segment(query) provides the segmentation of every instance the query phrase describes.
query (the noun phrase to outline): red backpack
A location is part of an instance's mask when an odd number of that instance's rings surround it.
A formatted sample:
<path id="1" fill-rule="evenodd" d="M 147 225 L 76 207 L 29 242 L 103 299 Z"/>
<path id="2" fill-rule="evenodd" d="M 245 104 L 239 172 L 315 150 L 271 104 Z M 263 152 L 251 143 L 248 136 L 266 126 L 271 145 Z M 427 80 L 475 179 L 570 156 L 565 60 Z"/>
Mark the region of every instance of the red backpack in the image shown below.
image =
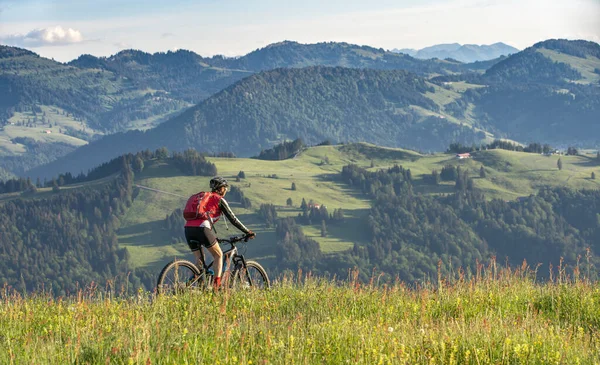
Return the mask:
<path id="1" fill-rule="evenodd" d="M 183 216 L 186 221 L 201 219 L 207 219 L 210 217 L 216 218 L 218 216 L 219 208 L 219 203 L 222 198 L 222 196 L 216 193 L 210 192 L 199 192 L 199 193 L 192 195 L 188 200 L 183 211 Z"/>

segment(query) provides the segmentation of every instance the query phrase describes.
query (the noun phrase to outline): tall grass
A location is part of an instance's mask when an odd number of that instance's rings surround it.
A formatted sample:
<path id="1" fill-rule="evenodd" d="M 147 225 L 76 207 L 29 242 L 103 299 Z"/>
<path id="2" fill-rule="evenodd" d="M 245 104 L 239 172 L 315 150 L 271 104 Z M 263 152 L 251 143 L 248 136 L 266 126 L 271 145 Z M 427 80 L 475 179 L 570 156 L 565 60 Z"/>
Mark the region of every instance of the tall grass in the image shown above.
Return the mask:
<path id="1" fill-rule="evenodd" d="M 92 288 L 76 297 L 52 298 L 43 294 L 21 295 L 5 289 L 0 296 L 0 364 L 194 364 L 203 363 L 226 364 L 594 364 L 600 364 L 600 286 L 577 275 L 569 277 L 562 271 L 549 282 L 537 283 L 533 272 L 524 266 L 518 269 L 499 268 L 493 263 L 469 277 L 459 272 L 451 277 L 439 277 L 437 281 L 414 287 L 398 282 L 388 285 L 378 285 L 376 277 L 368 284 L 359 283 L 355 272 L 345 283 L 303 275 L 283 278 L 269 291 L 217 292 L 190 293 L 177 297 L 159 297 L 141 292 L 135 297 L 115 297 L 109 292 Z"/>

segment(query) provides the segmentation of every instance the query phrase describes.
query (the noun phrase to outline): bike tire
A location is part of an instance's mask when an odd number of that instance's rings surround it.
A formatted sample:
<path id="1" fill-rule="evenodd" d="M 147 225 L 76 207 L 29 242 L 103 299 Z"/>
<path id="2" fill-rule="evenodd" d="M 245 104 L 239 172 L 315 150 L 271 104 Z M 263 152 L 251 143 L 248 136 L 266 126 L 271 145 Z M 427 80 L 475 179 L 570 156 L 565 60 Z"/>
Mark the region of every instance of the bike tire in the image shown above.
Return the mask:
<path id="1" fill-rule="evenodd" d="M 258 290 L 270 288 L 270 282 L 267 274 L 264 268 L 256 261 L 246 261 L 246 268 L 243 267 L 236 269 L 233 275 L 232 289 L 250 290 L 251 289 Z"/>
<path id="2" fill-rule="evenodd" d="M 187 291 L 198 289 L 205 289 L 208 285 L 205 273 L 200 271 L 196 265 L 189 261 L 176 259 L 169 263 L 164 267 L 159 275 L 156 288 L 157 294 L 162 295 L 177 295 Z"/>

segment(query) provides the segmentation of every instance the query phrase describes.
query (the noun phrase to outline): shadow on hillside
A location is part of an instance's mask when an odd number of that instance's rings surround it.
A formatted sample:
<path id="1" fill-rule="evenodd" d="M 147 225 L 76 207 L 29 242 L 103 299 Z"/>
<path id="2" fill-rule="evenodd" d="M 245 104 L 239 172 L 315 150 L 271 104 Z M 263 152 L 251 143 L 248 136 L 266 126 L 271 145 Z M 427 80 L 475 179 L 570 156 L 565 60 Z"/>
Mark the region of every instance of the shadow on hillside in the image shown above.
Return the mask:
<path id="1" fill-rule="evenodd" d="M 525 172 L 547 172 L 558 171 L 558 169 L 556 168 L 550 168 L 546 169 L 534 169 L 528 170 Z"/>
<path id="2" fill-rule="evenodd" d="M 574 165 L 585 167 L 593 167 L 600 166 L 600 161 L 597 160 L 596 157 L 584 156 L 578 156 L 584 161 L 579 161 L 571 163 Z"/>
<path id="3" fill-rule="evenodd" d="M 321 181 L 332 183 L 342 192 L 355 198 L 359 200 L 371 200 L 371 198 L 366 194 L 362 192 L 357 188 L 349 185 L 341 179 L 341 175 L 338 173 L 327 173 L 323 174 L 315 175 L 315 178 Z"/>
<path id="4" fill-rule="evenodd" d="M 153 230 L 153 226 L 157 224 L 157 221 L 149 221 L 151 222 L 141 223 L 124 228 L 120 228 L 118 231 L 119 236 L 120 235 L 132 235 Z"/>
<path id="5" fill-rule="evenodd" d="M 318 179 L 322 181 L 335 182 L 342 182 L 341 175 L 342 174 L 336 173 L 325 173 L 314 176 Z"/>
<path id="6" fill-rule="evenodd" d="M 119 229 L 116 234 L 119 236 L 130 236 L 121 240 L 125 241 L 132 245 L 141 245 L 154 247 L 158 247 L 170 244 L 171 238 L 169 233 L 163 227 L 163 220 L 158 220 L 149 222 L 136 224 L 128 227 Z M 183 226 L 181 229 L 181 235 L 183 238 L 184 231 Z"/>

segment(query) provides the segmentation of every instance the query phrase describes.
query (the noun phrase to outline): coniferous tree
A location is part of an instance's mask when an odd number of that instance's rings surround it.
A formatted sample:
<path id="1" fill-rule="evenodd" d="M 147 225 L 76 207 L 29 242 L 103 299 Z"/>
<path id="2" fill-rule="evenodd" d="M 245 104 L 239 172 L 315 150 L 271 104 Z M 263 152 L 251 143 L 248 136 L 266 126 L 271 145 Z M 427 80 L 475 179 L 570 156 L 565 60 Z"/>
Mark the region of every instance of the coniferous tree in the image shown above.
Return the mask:
<path id="1" fill-rule="evenodd" d="M 286 201 L 286 205 L 288 206 L 292 206 L 293 204 L 292 198 L 290 196 Z"/>
<path id="2" fill-rule="evenodd" d="M 321 227 L 321 237 L 326 237 L 327 235 L 327 229 L 325 220 L 322 220 Z"/>
<path id="3" fill-rule="evenodd" d="M 144 162 L 140 156 L 137 156 L 133 161 L 132 168 L 134 172 L 139 173 L 143 171 L 144 167 Z"/>
<path id="4" fill-rule="evenodd" d="M 591 174 L 591 179 L 594 180 L 595 180 L 596 177 L 595 172 L 592 171 Z"/>
<path id="5" fill-rule="evenodd" d="M 155 155 L 157 159 L 164 159 L 168 158 L 169 154 L 169 152 L 167 148 L 165 147 L 161 147 L 155 151 Z"/>
<path id="6" fill-rule="evenodd" d="M 295 182 L 292 182 L 291 186 L 291 190 L 295 191 L 297 188 Z"/>
<path id="7" fill-rule="evenodd" d="M 308 207 L 307 203 L 306 202 L 305 198 L 302 198 L 302 201 L 300 207 L 303 211 L 306 211 Z"/>
<path id="8" fill-rule="evenodd" d="M 431 178 L 434 185 L 439 185 L 441 179 L 440 175 L 437 170 L 433 169 L 431 174 Z"/>
<path id="9" fill-rule="evenodd" d="M 246 178 L 245 173 L 244 171 L 240 171 L 237 176 L 238 178 L 242 179 Z"/>
<path id="10" fill-rule="evenodd" d="M 481 178 L 485 178 L 486 177 L 486 173 L 484 168 L 485 167 L 481 166 L 480 171 L 480 176 Z"/>
<path id="11" fill-rule="evenodd" d="M 563 165 L 562 160 L 559 156 L 559 159 L 557 161 L 557 166 L 559 170 L 562 170 Z"/>

